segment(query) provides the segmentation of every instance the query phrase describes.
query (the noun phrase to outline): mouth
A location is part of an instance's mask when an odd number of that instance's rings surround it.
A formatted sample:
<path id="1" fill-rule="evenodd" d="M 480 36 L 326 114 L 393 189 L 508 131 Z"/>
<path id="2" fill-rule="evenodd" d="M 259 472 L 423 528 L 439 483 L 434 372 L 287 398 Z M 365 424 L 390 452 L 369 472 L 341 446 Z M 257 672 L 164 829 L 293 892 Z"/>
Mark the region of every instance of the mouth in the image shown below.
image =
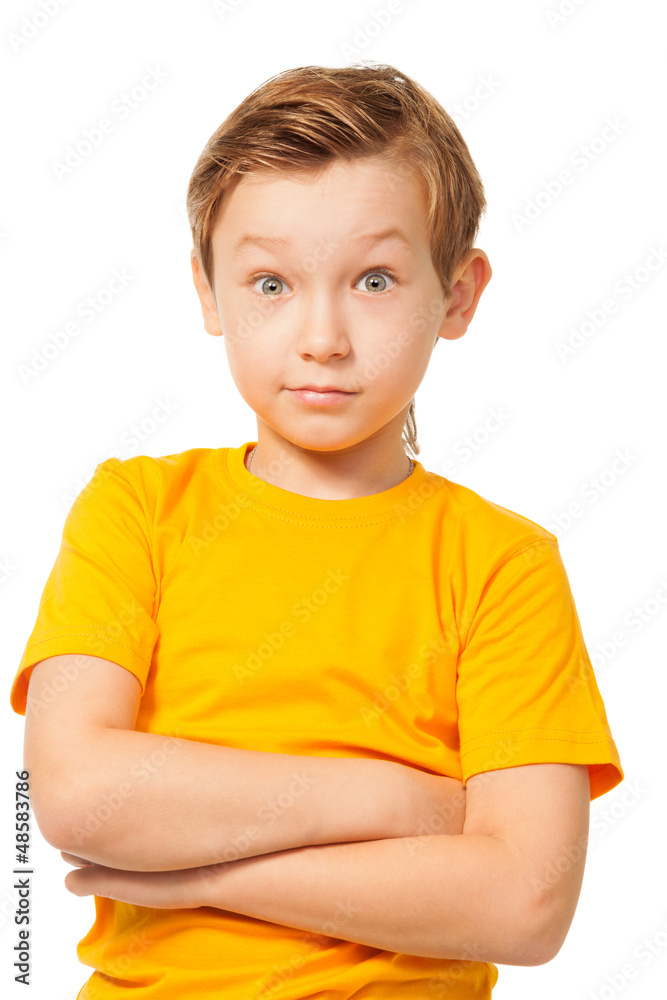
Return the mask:
<path id="1" fill-rule="evenodd" d="M 342 392 L 347 394 L 351 394 L 351 391 L 345 390 L 339 387 L 331 385 L 320 386 L 312 384 L 307 384 L 289 391 L 298 391 L 305 390 L 321 392 Z"/>
<path id="2" fill-rule="evenodd" d="M 316 388 L 307 386 L 297 388 L 288 390 L 294 398 L 303 403 L 316 406 L 328 406 L 341 403 L 353 397 L 356 393 L 338 389 L 334 387 L 326 387 Z"/>

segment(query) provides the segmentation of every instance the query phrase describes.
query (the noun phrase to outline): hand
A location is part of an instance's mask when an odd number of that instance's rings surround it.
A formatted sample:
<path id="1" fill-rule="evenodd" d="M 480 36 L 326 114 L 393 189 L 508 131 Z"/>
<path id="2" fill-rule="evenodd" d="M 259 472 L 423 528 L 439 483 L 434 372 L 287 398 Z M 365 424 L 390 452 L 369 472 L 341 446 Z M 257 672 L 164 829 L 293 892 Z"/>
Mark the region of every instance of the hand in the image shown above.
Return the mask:
<path id="1" fill-rule="evenodd" d="M 405 811 L 402 821 L 406 830 L 398 836 L 406 837 L 449 834 L 454 835 L 463 834 L 466 797 L 464 784 L 460 780 L 446 776 L 435 775 L 401 764 L 407 773 L 409 800 L 409 806 Z"/>
<path id="2" fill-rule="evenodd" d="M 95 895 L 113 899 L 134 905 L 156 908 L 196 908 L 208 904 L 208 884 L 211 880 L 205 877 L 212 869 L 221 867 L 213 865 L 168 871 L 154 871 L 146 872 L 121 870 L 90 862 L 65 852 L 60 852 L 63 859 L 78 868 L 65 876 L 65 887 L 77 896 Z"/>
<path id="3" fill-rule="evenodd" d="M 61 851 L 61 855 L 65 861 L 77 867 L 87 866 L 93 863 L 81 858 L 75 855 L 71 854 Z"/>

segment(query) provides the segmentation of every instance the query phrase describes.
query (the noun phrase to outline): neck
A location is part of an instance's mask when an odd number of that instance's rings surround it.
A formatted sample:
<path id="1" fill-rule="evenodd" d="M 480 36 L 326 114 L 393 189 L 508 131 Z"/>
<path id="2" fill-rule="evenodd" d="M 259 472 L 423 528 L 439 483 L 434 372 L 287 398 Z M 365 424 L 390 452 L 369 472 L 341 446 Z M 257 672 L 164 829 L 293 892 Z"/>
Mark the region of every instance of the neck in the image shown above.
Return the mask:
<path id="1" fill-rule="evenodd" d="M 298 470 L 295 470 L 297 474 L 290 477 L 289 482 L 278 482 L 270 472 L 268 476 L 261 466 L 261 455 L 259 463 L 255 461 L 259 448 L 257 443 L 248 454 L 245 465 L 248 471 L 259 478 L 274 485 L 302 495 L 323 499 L 352 499 L 345 490 L 346 495 L 339 495 L 339 490 L 330 483 L 326 483 L 322 481 L 308 482 L 305 476 L 298 476 Z M 371 487 L 367 492 L 355 493 L 355 496 L 363 496 L 387 490 L 408 478 L 414 470 L 414 462 L 406 454 L 407 464 L 406 473 L 398 478 L 393 476 L 378 485 L 377 489 Z"/>

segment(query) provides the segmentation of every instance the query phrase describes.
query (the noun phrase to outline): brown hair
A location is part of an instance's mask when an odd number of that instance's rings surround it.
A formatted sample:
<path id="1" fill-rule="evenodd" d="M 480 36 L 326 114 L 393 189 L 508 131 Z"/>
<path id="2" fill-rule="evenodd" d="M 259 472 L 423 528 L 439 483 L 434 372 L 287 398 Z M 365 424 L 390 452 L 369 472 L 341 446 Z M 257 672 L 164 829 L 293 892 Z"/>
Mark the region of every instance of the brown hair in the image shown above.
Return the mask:
<path id="1" fill-rule="evenodd" d="M 335 161 L 380 155 L 421 180 L 427 197 L 427 225 L 430 233 L 432 261 L 448 300 L 452 294 L 451 278 L 458 263 L 473 246 L 486 202 L 483 186 L 467 146 L 453 119 L 429 92 L 393 66 L 385 64 L 358 64 L 347 67 L 334 68 L 312 65 L 281 71 L 250 93 L 212 134 L 198 159 L 188 185 L 186 206 L 194 244 L 194 252 L 211 290 L 213 286 L 212 234 L 223 196 L 238 176 L 258 170 L 300 170 L 313 173 Z M 419 453 L 413 396 L 403 433 L 403 442 L 414 457 Z"/>

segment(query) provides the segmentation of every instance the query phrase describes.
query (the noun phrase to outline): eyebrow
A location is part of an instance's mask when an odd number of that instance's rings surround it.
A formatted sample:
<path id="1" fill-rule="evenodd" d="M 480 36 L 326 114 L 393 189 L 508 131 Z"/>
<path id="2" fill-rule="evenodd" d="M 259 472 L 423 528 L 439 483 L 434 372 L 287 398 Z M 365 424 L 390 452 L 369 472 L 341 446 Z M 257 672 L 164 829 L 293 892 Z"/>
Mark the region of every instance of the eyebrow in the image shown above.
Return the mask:
<path id="1" fill-rule="evenodd" d="M 400 229 L 390 228 L 377 233 L 357 234 L 349 239 L 348 245 L 353 247 L 362 246 L 369 248 L 384 242 L 395 242 L 400 244 L 412 254 L 417 256 L 417 251 L 407 237 Z M 239 239 L 234 248 L 232 255 L 232 260 L 236 260 L 242 257 L 253 245 L 270 251 L 282 249 L 287 249 L 290 245 L 290 241 L 283 238 L 263 236 L 255 234 L 246 234 Z"/>

